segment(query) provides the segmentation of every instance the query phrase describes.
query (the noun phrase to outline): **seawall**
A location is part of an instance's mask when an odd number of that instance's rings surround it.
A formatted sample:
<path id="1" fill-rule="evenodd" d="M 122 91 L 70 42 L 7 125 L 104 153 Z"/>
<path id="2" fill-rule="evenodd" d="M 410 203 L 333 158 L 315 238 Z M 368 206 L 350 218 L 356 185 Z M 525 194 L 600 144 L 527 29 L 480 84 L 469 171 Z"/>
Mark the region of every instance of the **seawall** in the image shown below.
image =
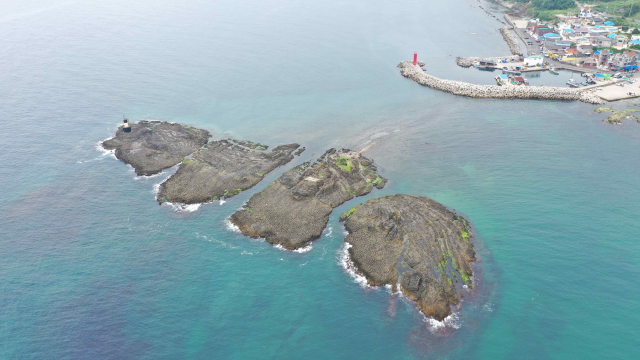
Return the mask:
<path id="1" fill-rule="evenodd" d="M 507 26 L 500 28 L 500 32 L 507 43 L 509 47 L 512 54 L 517 55 L 523 55 L 519 42 L 512 32 L 513 27 L 511 26 Z"/>
<path id="2" fill-rule="evenodd" d="M 602 104 L 603 102 L 598 96 L 585 90 L 568 88 L 537 86 L 513 86 L 479 85 L 451 80 L 444 80 L 431 75 L 426 74 L 420 67 L 413 65 L 411 61 L 404 61 L 398 65 L 402 76 L 409 78 L 424 86 L 458 95 L 476 98 L 506 98 L 529 99 L 562 100 L 578 100 L 592 104 Z"/>

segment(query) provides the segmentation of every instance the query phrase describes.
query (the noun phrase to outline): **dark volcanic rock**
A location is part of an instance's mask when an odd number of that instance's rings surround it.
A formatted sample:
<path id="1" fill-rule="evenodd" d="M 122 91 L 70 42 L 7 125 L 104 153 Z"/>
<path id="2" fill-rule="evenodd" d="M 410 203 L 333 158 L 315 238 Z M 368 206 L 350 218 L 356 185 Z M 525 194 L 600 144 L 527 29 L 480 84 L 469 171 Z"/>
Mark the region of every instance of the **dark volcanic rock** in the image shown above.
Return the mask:
<path id="1" fill-rule="evenodd" d="M 292 153 L 298 148 L 299 144 L 293 144 L 278 146 L 270 152 L 266 152 L 267 146 L 246 141 L 222 140 L 210 142 L 193 154 L 192 159 L 186 159 L 180 166 L 176 173 L 161 185 L 157 198 L 160 203 L 167 201 L 187 204 L 202 203 L 223 197 L 229 197 L 237 194 L 241 191 L 252 187 L 263 179 L 263 176 L 278 167 L 287 163 L 293 159 Z"/>
<path id="2" fill-rule="evenodd" d="M 117 130 L 116 136 L 103 142 L 102 146 L 109 150 L 115 149 L 115 156 L 119 159 L 133 167 L 137 175 L 152 175 L 181 162 L 184 157 L 189 155 L 205 144 L 210 136 L 208 131 L 194 128 L 179 124 L 175 124 L 162 121 L 143 121 L 131 125 L 131 132 L 124 132 L 122 126 Z"/>
<path id="3" fill-rule="evenodd" d="M 306 246 L 312 241 L 320 237 L 331 213 L 334 208 L 356 196 L 366 195 L 372 191 L 373 187 L 382 188 L 387 180 L 377 175 L 376 168 L 371 161 L 359 153 L 344 149 L 340 151 L 331 148 L 313 164 L 306 162 L 286 172 L 263 191 L 252 196 L 245 208 L 232 215 L 231 220 L 245 235 L 253 237 L 264 237 L 270 244 L 280 244 L 284 247 L 291 250 Z"/>
<path id="4" fill-rule="evenodd" d="M 441 321 L 451 313 L 451 304 L 459 304 L 459 298 L 456 286 L 461 287 L 464 283 L 470 286 L 471 268 L 468 262 L 476 260 L 473 245 L 469 240 L 469 226 L 466 220 L 433 200 L 423 197 L 414 197 L 406 195 L 396 195 L 370 200 L 349 210 L 341 217 L 349 234 L 344 241 L 352 246 L 348 249 L 351 260 L 359 273 L 363 275 L 371 285 L 379 286 L 388 284 L 396 288 L 399 283 L 404 294 L 409 298 L 416 301 L 419 309 L 426 315 Z"/>

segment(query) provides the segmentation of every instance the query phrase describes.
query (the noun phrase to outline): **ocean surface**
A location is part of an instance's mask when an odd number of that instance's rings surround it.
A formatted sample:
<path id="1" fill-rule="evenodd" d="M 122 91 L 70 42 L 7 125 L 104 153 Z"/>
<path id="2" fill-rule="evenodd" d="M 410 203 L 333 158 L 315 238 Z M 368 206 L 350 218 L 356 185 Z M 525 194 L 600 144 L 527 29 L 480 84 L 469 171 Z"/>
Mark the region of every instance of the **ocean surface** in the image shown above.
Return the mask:
<path id="1" fill-rule="evenodd" d="M 576 102 L 502 100 L 463 98 L 425 88 L 400 76 L 396 65 L 417 51 L 431 75 L 491 85 L 495 74 L 456 67 L 455 56 L 504 56 L 509 50 L 496 29 L 502 25 L 479 8 L 502 9 L 477 0 L 425 1 L 228 1 L 84 1 L 3 1 L 0 17 L 0 339 L 0 359 L 633 359 L 639 358 L 640 279 L 640 124 L 607 125 L 592 105 Z M 342 212 L 367 199 L 395 193 L 428 196 L 466 215 L 473 224 L 479 261 L 475 263 L 475 288 L 443 324 L 424 318 L 411 302 L 385 289 L 369 289 L 342 267 L 345 231 L 337 219 Z M 301 158 L 271 173 L 257 186 L 233 198 L 181 211 L 155 203 L 153 189 L 176 169 L 148 178 L 136 177 L 131 167 L 100 150 L 97 143 L 113 135 L 124 114 L 132 120 L 155 119 L 184 123 L 210 130 L 216 138 L 234 137 L 273 145 L 297 142 L 308 148 Z M 294 165 L 317 157 L 330 147 L 359 149 L 373 144 L 364 154 L 374 159 L 389 185 L 346 203 L 333 212 L 324 235 L 306 252 L 284 251 L 234 232 L 227 220 L 244 202 Z M 553 81 L 562 86 L 571 73 L 555 76 L 545 73 L 535 82 Z M 640 102 L 614 104 L 634 108 Z"/>

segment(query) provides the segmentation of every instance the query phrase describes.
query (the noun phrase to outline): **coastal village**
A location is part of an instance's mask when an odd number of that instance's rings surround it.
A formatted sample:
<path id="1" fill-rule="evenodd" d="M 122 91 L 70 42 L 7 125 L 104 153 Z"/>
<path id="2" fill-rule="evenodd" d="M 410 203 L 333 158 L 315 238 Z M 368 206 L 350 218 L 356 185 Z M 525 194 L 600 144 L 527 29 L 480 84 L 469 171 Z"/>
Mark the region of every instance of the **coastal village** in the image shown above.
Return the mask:
<path id="1" fill-rule="evenodd" d="M 597 11 L 590 5 L 581 5 L 578 14 L 558 14 L 551 21 L 522 17 L 523 13 L 514 12 L 503 15 L 507 25 L 500 30 L 511 51 L 511 56 L 484 58 L 457 58 L 458 66 L 467 67 L 472 66 L 485 71 L 500 71 L 494 78 L 498 86 L 528 86 L 527 73 L 539 71 L 547 71 L 555 75 L 560 75 L 559 70 L 566 70 L 581 73 L 577 78 L 567 79 L 566 85 L 593 93 L 603 100 L 612 101 L 636 97 L 640 96 L 640 88 L 633 77 L 638 71 L 638 61 L 640 57 L 640 23 L 637 28 L 618 25 L 609 19 L 606 14 Z M 522 52 L 521 46 L 514 34 L 526 45 L 526 54 Z"/>

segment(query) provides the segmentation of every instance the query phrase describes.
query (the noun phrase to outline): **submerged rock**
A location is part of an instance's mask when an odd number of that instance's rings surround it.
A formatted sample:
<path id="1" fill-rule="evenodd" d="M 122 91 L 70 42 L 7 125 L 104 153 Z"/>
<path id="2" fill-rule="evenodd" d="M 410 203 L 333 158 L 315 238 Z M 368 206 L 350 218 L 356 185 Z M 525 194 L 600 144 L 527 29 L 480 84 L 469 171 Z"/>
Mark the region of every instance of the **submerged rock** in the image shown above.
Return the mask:
<path id="1" fill-rule="evenodd" d="M 355 197 L 369 194 L 374 187 L 382 188 L 387 180 L 377 175 L 377 169 L 371 160 L 354 151 L 330 149 L 313 164 L 306 162 L 286 172 L 263 191 L 253 195 L 245 207 L 232 215 L 230 220 L 246 235 L 254 238 L 263 237 L 271 244 L 279 244 L 291 250 L 303 247 L 320 237 L 329 219 L 329 215 L 335 207 Z"/>
<path id="2" fill-rule="evenodd" d="M 185 159 L 175 174 L 161 184 L 157 198 L 160 203 L 167 201 L 186 204 L 203 203 L 223 197 L 227 198 L 252 187 L 262 180 L 263 176 L 276 168 L 289 162 L 294 158 L 293 153 L 301 145 L 291 144 L 279 146 L 267 153 L 268 146 L 248 141 L 222 140 L 210 142 L 193 154 L 192 159 Z"/>
<path id="3" fill-rule="evenodd" d="M 598 113 L 611 113 L 611 115 L 603 121 L 610 124 L 622 124 L 622 120 L 635 120 L 640 123 L 640 119 L 637 115 L 632 115 L 633 113 L 640 112 L 640 110 L 635 109 L 623 110 L 616 110 L 612 108 L 608 107 L 597 107 L 594 111 Z"/>
<path id="4" fill-rule="evenodd" d="M 115 150 L 115 156 L 120 160 L 131 165 L 139 176 L 143 175 L 147 176 L 156 174 L 181 162 L 183 158 L 189 155 L 205 144 L 211 135 L 208 131 L 187 126 L 163 121 L 148 121 L 144 120 L 131 125 L 131 132 L 125 132 L 122 126 L 118 128 L 115 137 L 104 141 L 101 145 L 108 150 Z"/>
<path id="5" fill-rule="evenodd" d="M 349 234 L 344 241 L 351 245 L 348 252 L 357 272 L 361 273 L 372 286 L 390 285 L 396 290 L 398 285 L 407 297 L 417 302 L 417 306 L 425 315 L 441 321 L 452 312 L 451 305 L 459 304 L 458 288 L 465 284 L 471 286 L 470 279 L 472 272 L 469 262 L 475 261 L 475 251 L 470 241 L 469 226 L 466 220 L 435 201 L 424 197 L 416 197 L 405 195 L 396 195 L 370 200 L 355 207 L 342 215 L 341 221 L 345 221 L 345 227 Z"/>

